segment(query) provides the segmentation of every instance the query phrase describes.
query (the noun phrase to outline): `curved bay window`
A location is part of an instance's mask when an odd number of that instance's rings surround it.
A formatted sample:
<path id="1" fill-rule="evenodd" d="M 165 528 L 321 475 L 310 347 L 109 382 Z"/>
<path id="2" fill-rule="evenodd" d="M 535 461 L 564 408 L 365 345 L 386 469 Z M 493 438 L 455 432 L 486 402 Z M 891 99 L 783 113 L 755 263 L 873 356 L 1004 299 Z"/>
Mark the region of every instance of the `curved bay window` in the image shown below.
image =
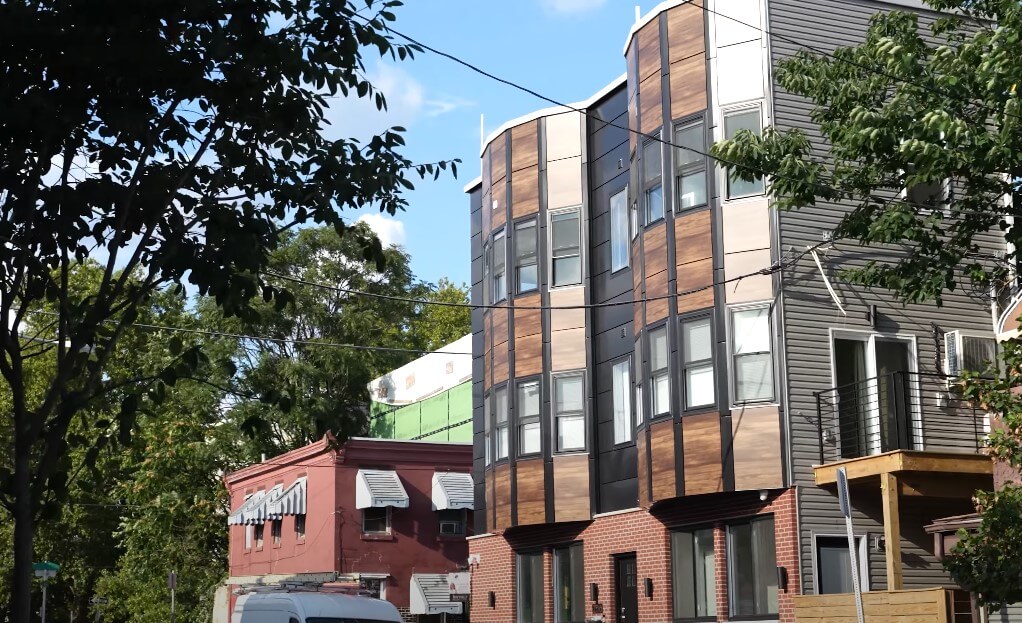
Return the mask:
<path id="1" fill-rule="evenodd" d="M 702 206 L 707 203 L 707 166 L 706 151 L 705 124 L 701 118 L 676 125 L 674 133 L 675 153 L 677 208 L 681 210 Z"/>

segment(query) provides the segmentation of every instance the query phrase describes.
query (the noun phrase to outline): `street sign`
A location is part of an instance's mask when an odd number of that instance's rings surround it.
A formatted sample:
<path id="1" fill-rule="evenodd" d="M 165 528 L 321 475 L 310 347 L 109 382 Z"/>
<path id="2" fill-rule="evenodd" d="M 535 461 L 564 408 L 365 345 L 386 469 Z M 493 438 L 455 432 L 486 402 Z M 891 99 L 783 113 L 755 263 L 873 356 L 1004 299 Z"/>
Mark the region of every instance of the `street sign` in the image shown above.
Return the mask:
<path id="1" fill-rule="evenodd" d="M 90 599 L 90 603 L 94 605 L 104 605 L 108 604 L 108 599 L 103 597 L 94 597 Z"/>
<path id="2" fill-rule="evenodd" d="M 59 565 L 58 564 L 46 561 L 47 562 L 33 563 L 33 569 L 36 576 L 45 579 L 54 577 L 59 569 Z"/>
<path id="3" fill-rule="evenodd" d="M 168 589 L 172 590 L 176 589 L 177 577 L 176 572 L 172 571 L 168 573 Z"/>
<path id="4" fill-rule="evenodd" d="M 844 518 L 850 518 L 851 516 L 847 476 L 845 468 L 842 467 L 837 470 L 837 486 L 840 510 Z"/>

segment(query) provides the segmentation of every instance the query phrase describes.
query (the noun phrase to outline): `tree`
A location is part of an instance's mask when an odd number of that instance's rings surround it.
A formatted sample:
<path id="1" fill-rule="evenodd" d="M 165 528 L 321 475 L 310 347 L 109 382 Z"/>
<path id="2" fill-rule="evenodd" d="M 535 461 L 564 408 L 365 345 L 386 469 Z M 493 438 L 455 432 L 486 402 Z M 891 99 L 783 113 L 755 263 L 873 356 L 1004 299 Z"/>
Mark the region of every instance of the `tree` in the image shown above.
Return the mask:
<path id="1" fill-rule="evenodd" d="M 111 361 L 142 308 L 155 294 L 186 282 L 231 315 L 253 318 L 252 299 L 258 295 L 283 307 L 290 299 L 287 291 L 260 276 L 281 232 L 310 221 L 344 231 L 343 209 L 374 204 L 390 214 L 406 206 L 401 191 L 412 186 L 409 175 L 439 172 L 431 165 L 415 165 L 399 153 L 404 141 L 398 127 L 362 143 L 323 135 L 329 96 L 371 97 L 382 108 L 385 98 L 365 79 L 364 52 L 404 59 L 417 48 L 393 43 L 386 30 L 398 1 L 298 0 L 215 1 L 137 4 L 130 11 L 67 0 L 0 3 L 0 99 L 6 106 L 0 130 L 0 328 L 0 373 L 10 391 L 13 440 L 0 479 L 0 501 L 15 520 L 11 621 L 25 623 L 30 619 L 31 566 L 36 519 L 66 494 L 70 451 L 98 437 L 73 438 L 68 430 L 96 402 L 118 396 L 121 408 L 112 423 L 121 435 L 131 436 L 141 395 L 159 401 L 176 379 L 205 363 L 199 349 L 178 350 L 159 375 L 110 375 Z M 33 330 L 48 331 L 54 367 L 37 401 L 28 393 L 25 364 L 41 348 Z M 88 293 L 77 293 L 68 286 L 75 266 L 90 256 L 103 259 L 102 276 Z M 362 245 L 368 258 L 383 260 L 378 240 L 365 238 Z M 54 316 L 38 316 L 41 303 L 50 301 Z"/>
<path id="2" fill-rule="evenodd" d="M 415 336 L 421 349 L 431 351 L 436 350 L 462 337 L 471 332 L 470 311 L 468 307 L 437 305 L 423 305 L 418 318 L 412 325 L 411 331 Z M 442 278 L 435 286 L 429 286 L 423 298 L 431 302 L 449 303 L 460 305 L 469 303 L 469 291 L 465 285 L 458 286 L 446 278 Z"/>

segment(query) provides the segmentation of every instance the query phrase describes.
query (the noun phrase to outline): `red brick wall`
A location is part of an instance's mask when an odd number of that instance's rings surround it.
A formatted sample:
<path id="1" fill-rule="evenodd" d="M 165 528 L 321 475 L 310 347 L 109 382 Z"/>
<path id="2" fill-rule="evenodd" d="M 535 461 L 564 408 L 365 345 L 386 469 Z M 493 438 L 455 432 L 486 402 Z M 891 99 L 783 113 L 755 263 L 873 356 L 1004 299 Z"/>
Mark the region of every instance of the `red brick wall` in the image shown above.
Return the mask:
<path id="1" fill-rule="evenodd" d="M 774 514 L 777 564 L 787 569 L 788 591 L 778 594 L 779 621 L 792 622 L 794 618 L 791 596 L 800 593 L 798 549 L 795 515 L 795 496 L 793 490 L 772 491 L 766 501 L 760 501 L 758 492 L 721 494 L 678 499 L 661 505 L 651 511 L 638 510 L 602 516 L 587 524 L 512 529 L 506 535 L 490 535 L 469 540 L 470 552 L 481 556 L 480 564 L 472 568 L 472 623 L 506 623 L 514 621 L 516 612 L 514 591 L 515 563 L 514 550 L 559 545 L 581 540 L 584 544 L 584 588 L 587 617 L 595 612 L 589 586 L 595 582 L 599 588 L 599 602 L 607 621 L 613 621 L 617 606 L 614 602 L 614 555 L 636 552 L 640 619 L 644 623 L 673 621 L 671 588 L 670 529 L 685 526 L 713 526 L 715 532 L 717 619 L 722 622 L 728 620 L 726 521 L 763 514 Z M 545 559 L 545 608 L 548 622 L 553 620 L 551 557 L 548 550 Z M 645 577 L 653 581 L 653 599 L 645 596 Z M 491 589 L 496 595 L 496 608 L 488 607 L 488 593 Z"/>

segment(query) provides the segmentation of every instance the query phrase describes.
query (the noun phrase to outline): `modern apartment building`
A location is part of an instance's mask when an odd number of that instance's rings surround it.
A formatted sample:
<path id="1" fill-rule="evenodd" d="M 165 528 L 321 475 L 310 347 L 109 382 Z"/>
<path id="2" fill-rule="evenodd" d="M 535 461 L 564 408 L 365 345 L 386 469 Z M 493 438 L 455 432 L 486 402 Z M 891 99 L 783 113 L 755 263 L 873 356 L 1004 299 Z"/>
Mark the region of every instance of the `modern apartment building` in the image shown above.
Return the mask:
<path id="1" fill-rule="evenodd" d="M 734 181 L 706 154 L 711 144 L 742 129 L 799 128 L 816 137 L 807 102 L 784 92 L 771 79 L 776 64 L 806 44 L 823 50 L 860 41 L 876 11 L 923 7 L 908 0 L 704 0 L 705 4 L 675 0 L 661 3 L 624 32 L 623 75 L 573 107 L 547 108 L 507 122 L 488 137 L 481 153 L 481 178 L 470 184 L 473 303 L 473 363 L 475 533 L 469 540 L 475 622 L 855 620 L 850 551 L 836 489 L 838 467 L 847 470 L 855 548 L 869 620 L 962 621 L 973 615 L 969 599 L 943 572 L 927 525 L 942 517 L 970 513 L 972 490 L 991 487 L 991 463 L 978 450 L 988 425 L 985 417 L 949 393 L 946 375 L 993 357 L 992 303 L 985 295 L 951 292 L 942 305 L 903 305 L 887 292 L 863 290 L 840 280 L 840 270 L 896 250 L 867 249 L 840 240 L 822 246 L 848 207 L 830 203 L 783 214 L 771 209 L 761 181 Z"/>

